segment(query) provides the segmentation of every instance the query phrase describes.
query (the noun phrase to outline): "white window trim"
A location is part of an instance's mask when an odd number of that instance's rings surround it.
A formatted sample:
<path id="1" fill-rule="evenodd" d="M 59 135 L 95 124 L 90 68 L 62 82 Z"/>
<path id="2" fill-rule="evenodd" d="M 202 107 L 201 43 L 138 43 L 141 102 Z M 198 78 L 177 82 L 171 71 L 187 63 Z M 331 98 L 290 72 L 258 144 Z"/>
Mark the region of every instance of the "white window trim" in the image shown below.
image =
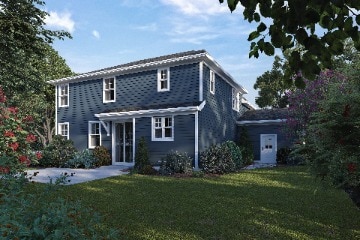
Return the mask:
<path id="1" fill-rule="evenodd" d="M 103 78 L 103 103 L 117 102 L 116 101 L 116 77 L 114 76 L 110 76 L 112 77 L 107 77 Z M 107 79 L 113 79 L 114 81 L 113 92 L 114 90 L 114 99 L 112 100 L 106 100 L 105 97 L 105 92 L 107 91 L 111 91 L 107 89 L 105 89 L 106 83 L 105 85 L 105 80 L 109 80 Z"/>
<path id="2" fill-rule="evenodd" d="M 238 112 L 239 112 L 239 107 L 240 101 L 239 96 L 239 92 L 236 91 L 235 88 L 232 88 L 232 101 L 231 99 L 232 103 L 231 101 L 232 105 L 232 109 Z"/>
<path id="3" fill-rule="evenodd" d="M 68 82 L 67 84 L 64 84 L 58 85 L 58 99 L 59 107 L 68 107 L 69 105 L 69 92 L 70 90 Z M 63 97 L 66 96 L 67 98 L 67 103 L 66 105 L 62 105 L 61 102 L 62 97 Z M 67 93 L 63 95 L 61 90 L 61 86 L 62 87 L 65 86 L 67 87 Z"/>
<path id="4" fill-rule="evenodd" d="M 211 94 L 215 94 L 215 72 L 211 70 L 210 71 L 210 76 L 209 85 L 209 89 Z M 213 85 L 213 89 L 212 87 Z"/>
<path id="5" fill-rule="evenodd" d="M 160 68 L 162 69 L 158 69 L 157 74 L 157 88 L 158 92 L 161 92 L 170 91 L 170 68 Z M 167 88 L 161 89 L 161 80 L 162 82 L 161 75 L 161 71 L 163 70 L 167 70 Z"/>
<path id="6" fill-rule="evenodd" d="M 58 126 L 58 135 L 65 137 L 66 137 L 67 140 L 69 140 L 70 131 L 69 126 L 69 122 L 65 122 L 63 123 L 59 123 Z M 67 126 L 67 135 L 62 135 L 62 126 Z"/>
<path id="7" fill-rule="evenodd" d="M 153 117 L 152 118 L 152 125 L 151 129 L 152 133 L 152 141 L 174 141 L 174 127 L 175 129 L 174 122 L 174 116 L 155 116 Z M 162 132 L 162 136 L 165 136 L 165 130 L 164 126 L 165 122 L 165 118 L 171 118 L 172 120 L 172 136 L 170 139 L 169 137 L 155 138 L 155 118 L 161 118 Z"/>
<path id="8" fill-rule="evenodd" d="M 101 125 L 102 125 L 100 121 L 89 121 L 88 124 L 88 147 L 89 149 L 93 149 L 97 146 L 92 146 L 91 143 L 91 136 L 94 135 L 99 135 L 100 137 L 100 146 L 102 141 L 101 129 Z M 92 129 L 91 128 L 92 124 L 99 124 L 99 134 L 92 134 L 91 131 Z"/>

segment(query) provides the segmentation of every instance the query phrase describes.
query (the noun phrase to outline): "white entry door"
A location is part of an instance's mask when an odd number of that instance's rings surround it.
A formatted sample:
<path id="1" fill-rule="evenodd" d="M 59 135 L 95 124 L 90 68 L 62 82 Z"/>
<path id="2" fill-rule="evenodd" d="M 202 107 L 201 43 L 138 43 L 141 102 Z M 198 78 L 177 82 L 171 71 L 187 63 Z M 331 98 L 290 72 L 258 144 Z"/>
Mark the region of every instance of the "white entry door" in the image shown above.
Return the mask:
<path id="1" fill-rule="evenodd" d="M 276 163 L 277 142 L 277 134 L 261 134 L 261 150 L 260 148 L 261 154 L 261 163 Z"/>

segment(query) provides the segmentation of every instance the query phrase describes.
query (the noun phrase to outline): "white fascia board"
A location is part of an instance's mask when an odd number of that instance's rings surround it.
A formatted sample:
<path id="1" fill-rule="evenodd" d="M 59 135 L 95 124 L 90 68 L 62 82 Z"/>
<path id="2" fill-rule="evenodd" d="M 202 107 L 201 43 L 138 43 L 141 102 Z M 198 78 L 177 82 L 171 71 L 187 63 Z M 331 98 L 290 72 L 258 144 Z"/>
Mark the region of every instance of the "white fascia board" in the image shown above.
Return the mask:
<path id="1" fill-rule="evenodd" d="M 107 121 L 123 119 L 134 118 L 146 117 L 159 116 L 163 116 L 171 114 L 180 115 L 184 115 L 193 114 L 199 111 L 201 111 L 204 106 L 206 102 L 204 100 L 199 106 L 181 107 L 176 108 L 158 109 L 141 110 L 135 111 L 119 112 L 115 112 L 105 113 L 95 114 L 95 118 L 96 117 L 103 121 Z"/>
<path id="2" fill-rule="evenodd" d="M 207 66 L 214 69 L 216 73 L 224 79 L 233 87 L 243 94 L 247 94 L 248 92 L 243 86 L 236 82 L 234 78 L 226 71 L 221 67 L 221 65 L 216 62 L 214 58 L 207 53 L 206 56 L 207 60 Z"/>
<path id="3" fill-rule="evenodd" d="M 200 53 L 186 56 L 167 59 L 159 61 L 150 62 L 146 63 L 122 67 L 106 70 L 101 70 L 88 73 L 81 74 L 74 76 L 48 81 L 49 84 L 56 85 L 61 83 L 76 82 L 78 81 L 94 79 L 96 77 L 104 77 L 104 76 L 120 74 L 123 72 L 132 72 L 130 71 L 138 70 L 167 65 L 179 62 L 183 62 L 190 61 L 196 59 L 201 59 L 205 57 L 207 55 L 204 53 Z"/>
<path id="4" fill-rule="evenodd" d="M 285 123 L 286 121 L 286 119 L 276 119 L 272 120 L 252 120 L 238 121 L 236 122 L 238 126 L 239 125 L 257 125 L 264 124 L 262 125 L 271 124 L 276 124 Z"/>

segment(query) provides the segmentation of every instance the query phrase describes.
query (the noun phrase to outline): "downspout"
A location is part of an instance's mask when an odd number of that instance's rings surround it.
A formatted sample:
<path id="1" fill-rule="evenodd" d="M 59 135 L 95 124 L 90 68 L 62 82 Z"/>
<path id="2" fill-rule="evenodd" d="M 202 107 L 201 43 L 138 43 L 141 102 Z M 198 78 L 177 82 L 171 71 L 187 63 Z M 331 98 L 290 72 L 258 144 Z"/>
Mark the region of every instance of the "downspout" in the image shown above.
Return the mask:
<path id="1" fill-rule="evenodd" d="M 55 135 L 58 135 L 58 116 L 57 112 L 58 100 L 58 96 L 57 98 L 58 92 L 58 85 L 55 85 Z"/>

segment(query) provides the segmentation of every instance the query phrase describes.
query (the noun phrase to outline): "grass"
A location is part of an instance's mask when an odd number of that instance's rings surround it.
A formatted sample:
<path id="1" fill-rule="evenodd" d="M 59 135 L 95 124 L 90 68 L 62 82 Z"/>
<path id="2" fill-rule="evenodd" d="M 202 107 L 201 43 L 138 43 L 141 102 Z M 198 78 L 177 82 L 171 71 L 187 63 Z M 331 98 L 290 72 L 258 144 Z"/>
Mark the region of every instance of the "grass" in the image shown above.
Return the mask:
<path id="1" fill-rule="evenodd" d="M 128 175 L 63 187 L 62 195 L 81 200 L 86 205 L 105 215 L 105 225 L 120 230 L 123 239 L 360 239 L 360 212 L 343 191 L 333 188 L 316 180 L 307 174 L 305 167 L 280 167 L 279 168 L 252 170 L 217 177 L 199 178 L 177 178 L 154 176 Z"/>

